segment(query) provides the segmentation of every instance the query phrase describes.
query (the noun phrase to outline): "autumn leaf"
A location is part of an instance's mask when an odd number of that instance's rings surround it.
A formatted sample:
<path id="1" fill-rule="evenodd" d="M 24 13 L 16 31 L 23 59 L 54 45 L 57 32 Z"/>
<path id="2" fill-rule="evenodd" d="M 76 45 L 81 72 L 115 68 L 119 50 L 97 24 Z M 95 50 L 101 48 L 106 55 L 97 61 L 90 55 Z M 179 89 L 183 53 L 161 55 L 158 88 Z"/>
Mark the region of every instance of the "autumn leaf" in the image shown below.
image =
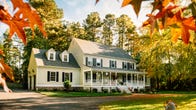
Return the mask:
<path id="1" fill-rule="evenodd" d="M 26 44 L 26 38 L 24 30 L 24 28 L 29 26 L 29 23 L 26 21 L 22 19 L 18 19 L 14 18 L 9 14 L 7 10 L 3 10 L 5 9 L 2 7 L 0 9 L 0 16 L 1 22 L 2 22 L 8 25 L 10 29 L 9 38 L 11 38 L 15 32 L 21 40 L 22 38 L 23 43 Z"/>
<path id="2" fill-rule="evenodd" d="M 13 71 L 11 67 L 5 63 L 3 59 L 0 59 L 0 73 L 5 73 L 9 78 L 10 79 L 14 81 Z"/>
<path id="3" fill-rule="evenodd" d="M 18 1 L 14 0 L 11 0 L 13 4 L 14 9 L 18 8 L 18 11 L 15 13 L 14 17 L 16 18 L 20 18 L 22 14 L 22 19 L 27 19 L 29 20 L 29 24 L 31 28 L 31 29 L 34 33 L 34 26 L 37 25 L 42 33 L 44 37 L 45 35 L 45 37 L 47 36 L 45 31 L 44 28 L 43 24 L 39 15 L 36 10 L 31 7 L 28 3 L 23 2 L 23 0 L 16 0 Z"/>
<path id="4" fill-rule="evenodd" d="M 138 16 L 141 6 L 141 4 L 143 0 L 123 0 L 121 7 L 124 7 L 130 4 L 131 4 L 137 16 Z"/>

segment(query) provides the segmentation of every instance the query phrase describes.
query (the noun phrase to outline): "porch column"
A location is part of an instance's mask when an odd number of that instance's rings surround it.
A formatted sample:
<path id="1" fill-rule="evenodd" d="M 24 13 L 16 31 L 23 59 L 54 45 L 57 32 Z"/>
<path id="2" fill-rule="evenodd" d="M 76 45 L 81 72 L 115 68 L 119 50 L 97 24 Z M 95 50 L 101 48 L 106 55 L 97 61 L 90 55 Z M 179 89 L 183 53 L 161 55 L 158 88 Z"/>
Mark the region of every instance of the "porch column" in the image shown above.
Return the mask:
<path id="1" fill-rule="evenodd" d="M 133 74 L 131 72 L 131 86 L 133 86 Z"/>
<path id="2" fill-rule="evenodd" d="M 145 73 L 143 76 L 143 85 L 145 86 L 146 85 L 145 82 L 146 78 L 145 80 Z"/>
<path id="3" fill-rule="evenodd" d="M 103 71 L 101 72 L 102 76 L 101 74 L 102 78 L 101 86 L 103 86 Z"/>
<path id="4" fill-rule="evenodd" d="M 137 78 L 136 83 L 137 81 L 137 88 L 139 85 L 138 74 L 137 72 Z"/>
<path id="5" fill-rule="evenodd" d="M 128 85 L 128 76 L 127 78 L 128 74 L 126 72 L 126 85 Z"/>
<path id="6" fill-rule="evenodd" d="M 91 76 L 91 80 L 90 85 L 92 87 L 93 80 L 92 69 L 90 72 Z"/>
<path id="7" fill-rule="evenodd" d="M 109 77 L 109 84 L 111 87 L 111 72 L 109 72 L 110 76 Z"/>

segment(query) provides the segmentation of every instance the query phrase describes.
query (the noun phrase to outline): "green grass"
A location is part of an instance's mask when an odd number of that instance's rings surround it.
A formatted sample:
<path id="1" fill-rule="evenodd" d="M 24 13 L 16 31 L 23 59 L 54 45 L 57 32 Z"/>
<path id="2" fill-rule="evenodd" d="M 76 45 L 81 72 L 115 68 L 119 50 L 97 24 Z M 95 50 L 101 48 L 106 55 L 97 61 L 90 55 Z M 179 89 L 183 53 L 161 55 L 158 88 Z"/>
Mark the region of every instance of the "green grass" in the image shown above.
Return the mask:
<path id="1" fill-rule="evenodd" d="M 123 94 L 120 93 L 95 93 L 91 92 L 93 93 L 87 92 L 71 92 L 57 91 L 40 91 L 40 93 L 48 96 L 55 97 L 91 97 L 106 96 L 118 96 Z"/>
<path id="2" fill-rule="evenodd" d="M 175 92 L 172 97 L 172 95 L 167 96 L 155 97 L 149 98 L 151 97 L 145 98 L 136 98 L 124 101 L 118 101 L 106 103 L 102 105 L 100 105 L 100 109 L 103 110 L 164 110 L 164 102 L 169 99 L 172 99 L 177 105 L 177 110 L 196 110 L 196 93 L 192 91 L 190 95 L 188 92 L 183 92 L 183 94 L 182 94 Z M 170 93 L 171 95 L 171 92 L 167 92 Z M 163 93 L 165 93 L 164 91 Z M 156 95 L 155 93 L 154 95 Z"/>

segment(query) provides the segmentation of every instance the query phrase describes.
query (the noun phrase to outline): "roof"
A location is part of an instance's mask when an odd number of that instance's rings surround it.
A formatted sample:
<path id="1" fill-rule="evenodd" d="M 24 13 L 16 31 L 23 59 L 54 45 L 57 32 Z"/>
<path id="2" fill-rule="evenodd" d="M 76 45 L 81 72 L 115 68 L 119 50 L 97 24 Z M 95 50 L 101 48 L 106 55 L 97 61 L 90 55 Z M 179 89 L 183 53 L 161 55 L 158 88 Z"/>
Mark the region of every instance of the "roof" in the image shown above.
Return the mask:
<path id="1" fill-rule="evenodd" d="M 64 67 L 79 68 L 80 68 L 78 64 L 75 59 L 71 53 L 69 53 L 69 62 L 62 62 L 59 55 L 60 55 L 61 52 L 57 51 L 56 52 L 56 60 L 54 61 L 48 60 L 46 54 L 46 52 L 49 50 L 41 49 L 33 48 L 33 50 L 36 61 L 37 66 L 49 66 Z"/>
<path id="2" fill-rule="evenodd" d="M 122 49 L 117 47 L 111 46 L 106 45 L 94 42 L 80 39 L 74 38 L 74 39 L 80 47 L 84 54 L 99 56 L 111 57 L 120 59 L 124 59 L 133 60 L 133 58 L 131 58 L 131 57 L 127 52 Z"/>

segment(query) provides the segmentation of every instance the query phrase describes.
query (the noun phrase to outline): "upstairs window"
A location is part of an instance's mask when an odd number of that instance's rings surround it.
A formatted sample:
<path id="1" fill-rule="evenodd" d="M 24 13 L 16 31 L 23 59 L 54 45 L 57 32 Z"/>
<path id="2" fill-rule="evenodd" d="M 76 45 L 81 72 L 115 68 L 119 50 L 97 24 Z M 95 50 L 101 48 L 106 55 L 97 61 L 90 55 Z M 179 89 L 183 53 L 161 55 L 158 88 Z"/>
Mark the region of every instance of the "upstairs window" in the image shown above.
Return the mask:
<path id="1" fill-rule="evenodd" d="M 112 60 L 110 60 L 110 68 L 116 68 L 116 61 Z"/>
<path id="2" fill-rule="evenodd" d="M 54 49 L 53 48 L 49 49 L 46 53 L 47 59 L 53 61 L 57 60 L 56 59 L 56 53 Z"/>
<path id="3" fill-rule="evenodd" d="M 55 54 L 54 53 L 50 53 L 49 56 L 49 60 L 55 60 Z"/>
<path id="4" fill-rule="evenodd" d="M 122 62 L 122 69 L 128 69 L 128 63 L 126 62 Z"/>
<path id="5" fill-rule="evenodd" d="M 102 59 L 97 59 L 96 62 L 96 67 L 102 67 Z"/>
<path id="6" fill-rule="evenodd" d="M 93 58 L 87 57 L 86 58 L 86 66 L 93 66 Z"/>
<path id="7" fill-rule="evenodd" d="M 63 61 L 66 62 L 70 62 L 68 60 L 68 56 L 69 55 L 65 54 L 63 56 Z"/>

